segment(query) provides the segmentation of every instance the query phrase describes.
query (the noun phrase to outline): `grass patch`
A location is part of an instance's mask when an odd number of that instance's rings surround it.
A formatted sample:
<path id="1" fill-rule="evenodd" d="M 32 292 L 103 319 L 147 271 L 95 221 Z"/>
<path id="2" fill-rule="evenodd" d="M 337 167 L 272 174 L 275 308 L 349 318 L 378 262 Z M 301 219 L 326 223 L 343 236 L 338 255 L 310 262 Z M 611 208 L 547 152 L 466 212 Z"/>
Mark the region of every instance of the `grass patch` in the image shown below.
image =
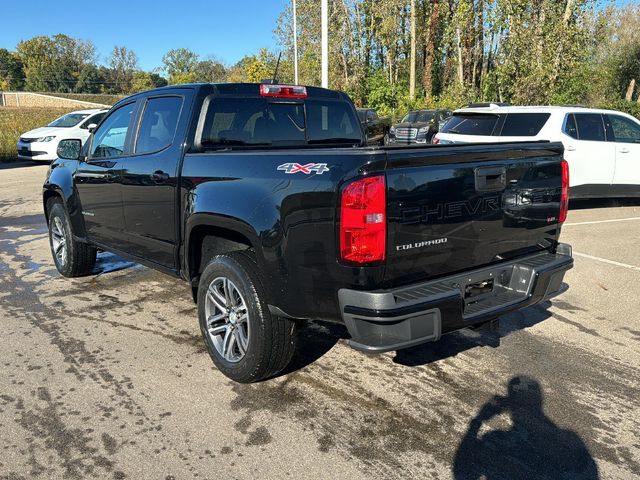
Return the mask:
<path id="1" fill-rule="evenodd" d="M 6 162 L 15 160 L 17 155 L 16 144 L 21 134 L 33 129 L 44 126 L 65 113 L 76 110 L 77 108 L 68 109 L 52 108 L 22 108 L 0 107 L 0 161 Z"/>

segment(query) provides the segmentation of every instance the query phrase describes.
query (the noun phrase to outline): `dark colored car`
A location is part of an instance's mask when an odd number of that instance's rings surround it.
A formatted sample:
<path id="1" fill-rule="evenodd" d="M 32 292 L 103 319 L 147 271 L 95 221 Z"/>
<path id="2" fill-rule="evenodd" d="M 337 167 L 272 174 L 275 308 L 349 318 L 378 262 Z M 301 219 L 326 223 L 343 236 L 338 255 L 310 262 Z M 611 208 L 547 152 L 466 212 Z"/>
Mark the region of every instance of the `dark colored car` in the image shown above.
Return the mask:
<path id="1" fill-rule="evenodd" d="M 382 145 L 387 145 L 389 137 L 388 135 L 391 125 L 391 121 L 390 117 L 379 117 L 375 109 L 357 108 L 357 115 L 363 127 L 369 145 L 373 145 L 377 144 Z"/>
<path id="2" fill-rule="evenodd" d="M 411 111 L 402 118 L 401 122 L 392 126 L 389 133 L 389 144 L 426 144 L 430 143 L 432 138 L 438 131 L 441 124 L 453 114 L 450 110 L 421 110 Z"/>
<path id="3" fill-rule="evenodd" d="M 312 87 L 250 84 L 196 84 L 161 88 L 133 95 L 114 105 L 81 151 L 81 140 L 63 140 L 44 184 L 43 199 L 52 253 L 57 270 L 69 278 L 93 273 L 98 249 L 109 251 L 187 281 L 192 286 L 204 342 L 214 363 L 226 375 L 239 382 L 257 381 L 276 374 L 288 364 L 294 352 L 297 326 L 304 320 L 324 320 L 346 324 L 352 347 L 371 352 L 395 350 L 438 339 L 444 333 L 494 322 L 500 315 L 541 301 L 561 292 L 563 275 L 573 264 L 570 247 L 558 241 L 568 202 L 568 176 L 561 143 L 545 143 L 426 146 L 422 148 L 367 147 L 354 106 L 344 93 Z M 544 222 L 531 222 L 524 211 L 513 225 L 506 225 L 505 200 L 520 193 L 520 184 L 543 195 L 548 215 Z"/>

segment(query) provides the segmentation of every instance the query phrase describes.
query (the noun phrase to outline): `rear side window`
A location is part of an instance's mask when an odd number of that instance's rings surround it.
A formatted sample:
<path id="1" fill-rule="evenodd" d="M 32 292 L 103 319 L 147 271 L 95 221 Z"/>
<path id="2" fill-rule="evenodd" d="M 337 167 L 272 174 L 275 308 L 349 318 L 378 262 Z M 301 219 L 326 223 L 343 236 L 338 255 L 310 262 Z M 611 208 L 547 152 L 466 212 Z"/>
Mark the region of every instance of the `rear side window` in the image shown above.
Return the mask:
<path id="1" fill-rule="evenodd" d="M 577 139 L 578 139 L 577 127 L 576 126 L 575 118 L 573 114 L 568 114 L 566 119 L 564 129 L 563 127 L 563 132 L 572 138 Z"/>
<path id="2" fill-rule="evenodd" d="M 536 136 L 546 123 L 550 116 L 550 113 L 511 113 L 507 115 L 502 129 L 501 136 Z"/>
<path id="3" fill-rule="evenodd" d="M 315 144 L 359 144 L 362 140 L 359 122 L 348 103 L 329 99 L 307 100 L 303 102 L 270 102 L 262 98 L 222 98 L 213 98 L 206 112 L 201 141 L 202 146 L 212 148 L 231 146 L 299 146 Z"/>
<path id="4" fill-rule="evenodd" d="M 491 136 L 499 119 L 498 115 L 474 114 L 466 114 L 454 114 L 448 122 L 442 127 L 442 133 L 447 133 L 467 135 Z"/>
<path id="5" fill-rule="evenodd" d="M 605 128 L 601 114 L 574 113 L 579 141 L 580 140 L 597 141 L 606 141 Z"/>
<path id="6" fill-rule="evenodd" d="M 625 143 L 640 143 L 640 125 L 628 118 L 616 115 L 609 115 L 610 120 L 616 142 Z"/>
<path id="7" fill-rule="evenodd" d="M 175 134 L 180 113 L 182 106 L 182 97 L 171 96 L 169 97 L 152 98 L 147 101 L 139 129 L 135 152 L 138 154 L 154 152 L 164 149 L 172 144 Z"/>

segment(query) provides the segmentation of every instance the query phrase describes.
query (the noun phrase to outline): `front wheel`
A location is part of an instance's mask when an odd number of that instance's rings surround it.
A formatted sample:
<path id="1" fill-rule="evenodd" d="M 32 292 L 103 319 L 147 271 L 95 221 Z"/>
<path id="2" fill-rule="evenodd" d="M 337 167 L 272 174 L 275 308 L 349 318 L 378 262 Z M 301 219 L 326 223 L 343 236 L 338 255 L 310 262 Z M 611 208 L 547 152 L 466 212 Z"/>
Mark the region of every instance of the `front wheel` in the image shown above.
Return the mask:
<path id="1" fill-rule="evenodd" d="M 77 241 L 73 238 L 70 221 L 65 208 L 61 201 L 57 199 L 49 200 L 48 206 L 49 228 L 49 237 L 51 250 L 55 265 L 59 273 L 66 277 L 76 277 L 86 275 L 91 273 L 95 267 L 97 252 L 95 248 L 85 243 Z"/>
<path id="2" fill-rule="evenodd" d="M 226 376 L 240 383 L 256 382 L 274 375 L 286 367 L 291 359 L 295 346 L 295 323 L 291 320 L 271 315 L 266 299 L 266 293 L 260 273 L 253 254 L 247 251 L 240 251 L 214 257 L 205 268 L 200 280 L 198 290 L 198 310 L 200 327 L 209 354 L 217 368 Z"/>
<path id="3" fill-rule="evenodd" d="M 385 146 L 389 145 L 389 135 L 390 134 L 386 133 L 383 138 L 382 143 L 383 146 Z"/>

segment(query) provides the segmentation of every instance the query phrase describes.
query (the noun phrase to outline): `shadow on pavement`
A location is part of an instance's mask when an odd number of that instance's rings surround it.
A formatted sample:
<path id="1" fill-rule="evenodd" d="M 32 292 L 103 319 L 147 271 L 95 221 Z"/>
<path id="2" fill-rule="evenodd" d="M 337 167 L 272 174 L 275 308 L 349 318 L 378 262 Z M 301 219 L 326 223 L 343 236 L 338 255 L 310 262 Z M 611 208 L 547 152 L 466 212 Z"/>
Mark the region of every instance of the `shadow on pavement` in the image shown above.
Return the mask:
<path id="1" fill-rule="evenodd" d="M 10 161 L 8 162 L 4 161 L 0 161 L 0 170 L 9 169 L 37 166 L 40 165 L 47 165 L 50 163 L 48 162 L 24 161 Z"/>
<path id="2" fill-rule="evenodd" d="M 620 199 L 594 199 L 574 200 L 570 200 L 570 204 L 569 206 L 570 210 L 594 209 L 599 208 L 607 208 L 631 206 L 640 206 L 640 198 L 622 198 Z"/>
<path id="3" fill-rule="evenodd" d="M 466 433 L 458 447 L 453 466 L 453 475 L 456 480 L 533 478 L 550 480 L 564 478 L 592 480 L 599 478 L 597 466 L 582 439 L 573 431 L 560 428 L 545 415 L 543 408 L 544 397 L 541 385 L 532 377 L 518 376 L 509 380 L 507 396 L 495 396 L 481 408 L 478 414 L 471 420 Z M 507 430 L 491 428 L 486 424 L 493 418 L 503 414 L 509 415 L 512 426 Z"/>
<path id="4" fill-rule="evenodd" d="M 500 327 L 494 330 L 487 330 L 481 329 L 477 330 L 467 329 L 461 330 L 445 335 L 437 342 L 427 343 L 397 351 L 393 361 L 398 364 L 413 367 L 427 364 L 450 357 L 479 346 L 485 346 L 496 348 L 500 346 L 500 339 L 516 331 L 527 328 L 545 320 L 552 315 L 546 309 L 551 305 L 549 301 L 500 318 Z"/>

